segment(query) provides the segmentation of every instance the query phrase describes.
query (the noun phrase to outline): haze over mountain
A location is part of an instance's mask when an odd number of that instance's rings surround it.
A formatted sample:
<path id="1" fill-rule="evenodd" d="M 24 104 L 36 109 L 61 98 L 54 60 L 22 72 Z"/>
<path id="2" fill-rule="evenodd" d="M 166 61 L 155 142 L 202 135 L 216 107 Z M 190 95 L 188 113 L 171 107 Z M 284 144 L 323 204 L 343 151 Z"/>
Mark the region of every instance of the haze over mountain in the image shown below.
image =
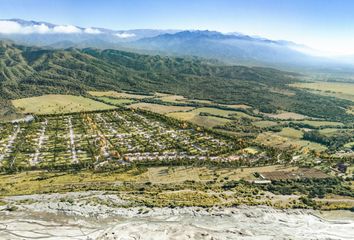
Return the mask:
<path id="1" fill-rule="evenodd" d="M 333 59 L 313 56 L 304 52 L 311 52 L 312 50 L 302 45 L 287 41 L 277 41 L 235 33 L 226 34 L 214 31 L 167 30 L 142 29 L 126 30 L 113 30 L 102 28 L 96 28 L 92 27 L 86 28 L 70 25 L 58 25 L 45 22 L 27 21 L 20 19 L 12 19 L 8 20 L 0 20 L 0 39 L 6 39 L 21 44 L 51 48 L 82 48 L 117 49 L 127 49 L 134 51 L 149 53 L 157 53 L 166 55 L 187 56 L 191 55 L 206 58 L 212 58 L 230 64 L 236 64 L 262 66 L 267 66 L 286 69 L 301 68 L 306 71 L 314 69 L 319 72 L 328 70 L 333 71 L 352 71 L 354 67 L 351 63 L 351 58 Z"/>

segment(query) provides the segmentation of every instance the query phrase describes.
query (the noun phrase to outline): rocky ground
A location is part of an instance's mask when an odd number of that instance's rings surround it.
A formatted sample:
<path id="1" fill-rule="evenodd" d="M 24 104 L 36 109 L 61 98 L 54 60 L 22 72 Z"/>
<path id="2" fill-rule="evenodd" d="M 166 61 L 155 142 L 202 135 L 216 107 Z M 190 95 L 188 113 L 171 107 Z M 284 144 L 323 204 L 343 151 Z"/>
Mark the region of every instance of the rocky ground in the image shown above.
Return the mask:
<path id="1" fill-rule="evenodd" d="M 132 207 L 125 201 L 113 194 L 100 192 L 86 192 L 84 193 L 72 193 L 22 196 L 9 197 L 3 200 L 8 204 L 1 207 L 0 216 L 0 239 L 108 239 L 130 240 L 137 239 L 149 239 L 153 240 L 182 239 L 353 239 L 354 233 L 354 214 L 349 212 L 326 213 L 322 215 L 318 212 L 306 210 L 278 210 L 268 207 L 257 207 L 217 208 L 205 209 L 192 207 L 188 208 L 160 208 Z"/>

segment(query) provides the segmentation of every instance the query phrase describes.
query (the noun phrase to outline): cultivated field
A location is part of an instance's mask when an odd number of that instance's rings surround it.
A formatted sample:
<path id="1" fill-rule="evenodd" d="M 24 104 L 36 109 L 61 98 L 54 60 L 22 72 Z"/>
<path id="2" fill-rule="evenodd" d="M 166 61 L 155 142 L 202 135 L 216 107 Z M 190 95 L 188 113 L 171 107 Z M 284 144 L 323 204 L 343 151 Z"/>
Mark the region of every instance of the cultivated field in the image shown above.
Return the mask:
<path id="1" fill-rule="evenodd" d="M 252 123 L 254 125 L 258 127 L 263 128 L 270 127 L 278 125 L 279 124 L 275 121 L 272 121 L 264 120 L 262 121 L 256 121 Z"/>
<path id="2" fill-rule="evenodd" d="M 117 105 L 125 105 L 134 103 L 135 101 L 131 99 L 120 98 L 104 97 L 97 97 L 98 100 L 99 98 L 99 100 L 104 102 L 108 104 Z"/>
<path id="3" fill-rule="evenodd" d="M 194 112 L 197 114 L 204 113 L 208 113 L 210 114 L 219 116 L 224 117 L 230 117 L 231 115 L 235 115 L 239 112 L 235 111 L 225 110 L 214 108 L 210 108 L 205 107 L 201 108 L 198 108 L 193 111 Z"/>
<path id="4" fill-rule="evenodd" d="M 242 112 L 230 110 L 225 110 L 216 108 L 206 107 L 201 108 L 196 108 L 193 110 L 185 112 L 178 112 L 167 114 L 169 116 L 180 120 L 189 121 L 193 123 L 207 127 L 213 127 L 226 124 L 225 123 L 231 122 L 231 119 L 235 118 L 239 118 L 243 117 L 255 120 L 259 119 Z M 203 115 L 203 113 L 210 114 L 208 115 Z"/>
<path id="5" fill-rule="evenodd" d="M 314 127 L 322 127 L 329 126 L 333 127 L 334 125 L 334 127 L 339 126 L 343 126 L 344 124 L 339 122 L 325 121 L 316 121 L 308 120 L 305 120 L 301 121 L 297 121 L 297 122 L 306 124 L 310 125 Z"/>
<path id="6" fill-rule="evenodd" d="M 159 97 L 158 99 L 162 100 L 161 101 L 173 103 L 185 103 L 189 100 L 183 97 L 184 96 L 176 95 L 169 95 L 165 94 L 165 95 Z"/>
<path id="7" fill-rule="evenodd" d="M 312 90 L 320 94 L 349 100 L 354 101 L 354 83 L 350 83 L 330 82 L 313 82 L 309 83 L 300 83 L 292 84 L 292 86 L 305 89 Z"/>
<path id="8" fill-rule="evenodd" d="M 303 136 L 303 132 L 299 130 L 297 130 L 293 128 L 283 128 L 278 134 L 283 137 L 298 139 L 301 139 Z"/>
<path id="9" fill-rule="evenodd" d="M 137 103 L 129 105 L 128 107 L 134 109 L 142 109 L 158 113 L 163 114 L 174 112 L 182 112 L 189 111 L 193 109 L 193 107 L 181 106 L 166 105 L 158 104 L 147 103 L 141 102 L 142 103 Z"/>
<path id="10" fill-rule="evenodd" d="M 231 121 L 231 120 L 224 118 L 213 116 L 200 116 L 198 112 L 194 111 L 189 111 L 187 112 L 176 112 L 167 114 L 167 116 L 178 119 L 179 120 L 188 121 L 198 125 L 210 128 L 221 125 L 223 125 L 226 123 Z"/>
<path id="11" fill-rule="evenodd" d="M 42 95 L 44 96 L 26 98 L 14 100 L 12 102 L 19 112 L 24 113 L 28 113 L 40 115 L 47 114 L 55 114 L 76 112 L 89 111 L 101 110 L 114 109 L 115 107 L 87 98 L 79 96 L 67 95 Z"/>
<path id="12" fill-rule="evenodd" d="M 301 114 L 290 112 L 281 112 L 283 113 L 273 114 L 263 114 L 265 115 L 272 118 L 284 120 L 290 119 L 295 120 L 300 120 L 308 118 L 310 118 L 306 116 Z"/>
<path id="13" fill-rule="evenodd" d="M 315 150 L 316 152 L 320 152 L 326 150 L 326 146 L 317 143 L 299 139 L 300 138 L 295 138 L 293 137 L 299 136 L 297 132 L 290 137 L 289 133 L 283 132 L 284 135 L 282 136 L 279 134 L 271 132 L 264 132 L 260 134 L 256 137 L 256 142 L 281 149 L 295 149 L 303 151 L 303 153 L 308 153 L 309 150 Z M 289 136 L 284 136 L 287 135 Z"/>
<path id="14" fill-rule="evenodd" d="M 221 106 L 230 107 L 228 108 L 243 109 L 249 109 L 253 107 L 243 104 L 228 104 L 230 105 L 224 104 L 220 104 Z"/>
<path id="15" fill-rule="evenodd" d="M 88 93 L 92 95 L 92 96 L 101 97 L 105 96 L 106 97 L 122 98 L 133 99 L 141 99 L 155 97 L 152 95 L 146 95 L 127 93 L 123 92 L 109 91 L 99 92 L 101 91 L 89 91 Z"/>

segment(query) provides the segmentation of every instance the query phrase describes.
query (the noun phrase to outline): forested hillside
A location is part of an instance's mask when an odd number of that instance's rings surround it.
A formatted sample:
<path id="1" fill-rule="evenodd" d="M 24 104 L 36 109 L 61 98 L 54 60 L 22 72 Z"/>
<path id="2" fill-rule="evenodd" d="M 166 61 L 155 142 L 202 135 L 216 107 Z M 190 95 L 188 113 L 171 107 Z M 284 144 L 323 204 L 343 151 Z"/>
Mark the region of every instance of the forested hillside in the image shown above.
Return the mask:
<path id="1" fill-rule="evenodd" d="M 194 58 L 179 58 L 144 55 L 114 50 L 77 49 L 57 50 L 50 50 L 21 46 L 6 42 L 0 42 L 0 95 L 2 99 L 2 109 L 8 108 L 1 111 L 1 114 L 13 111 L 6 100 L 49 93 L 67 93 L 85 95 L 87 90 L 123 90 L 147 93 L 156 91 L 179 94 L 190 98 L 211 99 L 220 103 L 243 103 L 248 104 L 264 112 L 273 112 L 279 109 L 292 111 L 315 117 L 319 117 L 342 120 L 349 120 L 353 118 L 345 112 L 352 103 L 350 101 L 342 100 L 316 95 L 294 88 L 289 87 L 288 84 L 300 80 L 303 76 L 296 74 L 268 68 L 254 68 L 239 66 L 226 66 L 216 65 L 206 60 Z"/>

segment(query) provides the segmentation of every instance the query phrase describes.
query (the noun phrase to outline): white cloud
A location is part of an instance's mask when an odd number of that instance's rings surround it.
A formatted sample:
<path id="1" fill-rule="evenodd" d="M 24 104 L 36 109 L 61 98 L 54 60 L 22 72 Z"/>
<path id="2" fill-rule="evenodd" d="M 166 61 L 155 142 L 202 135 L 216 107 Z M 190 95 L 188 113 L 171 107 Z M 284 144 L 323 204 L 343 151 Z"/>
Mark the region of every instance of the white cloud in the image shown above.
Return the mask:
<path id="1" fill-rule="evenodd" d="M 10 21 L 0 21 L 0 33 L 7 34 L 19 34 L 42 33 L 49 33 L 50 31 L 49 27 L 48 26 L 44 24 L 28 26 L 23 26 L 16 22 Z"/>
<path id="2" fill-rule="evenodd" d="M 22 26 L 16 22 L 8 21 L 0 21 L 0 33 L 7 34 L 12 34 L 21 32 L 21 30 Z"/>
<path id="3" fill-rule="evenodd" d="M 42 34 L 51 32 L 50 31 L 50 29 L 47 25 L 43 24 L 39 24 L 41 25 L 37 25 L 22 27 L 23 34 L 24 33 L 38 33 Z"/>
<path id="4" fill-rule="evenodd" d="M 60 26 L 56 26 L 53 28 L 53 32 L 56 33 L 64 33 L 68 34 L 73 33 L 80 33 L 82 32 L 81 29 L 78 28 L 72 25 L 58 25 Z"/>
<path id="5" fill-rule="evenodd" d="M 60 25 L 53 27 L 55 28 L 50 28 L 45 24 L 40 24 L 27 26 L 23 26 L 16 22 L 3 20 L 5 21 L 0 21 L 0 33 L 5 34 L 31 34 L 35 33 L 39 34 L 56 33 L 64 33 L 68 34 L 73 33 L 80 33 L 83 31 L 82 30 L 74 26 L 70 25 Z M 91 29 L 89 33 L 96 33 L 95 29 Z"/>
<path id="6" fill-rule="evenodd" d="M 117 37 L 125 39 L 126 38 L 131 38 L 137 36 L 133 33 L 128 33 L 124 32 L 122 33 L 116 33 L 115 36 L 117 36 Z"/>
<path id="7" fill-rule="evenodd" d="M 88 34 L 98 34 L 102 33 L 99 29 L 91 28 L 85 28 L 84 32 Z"/>

